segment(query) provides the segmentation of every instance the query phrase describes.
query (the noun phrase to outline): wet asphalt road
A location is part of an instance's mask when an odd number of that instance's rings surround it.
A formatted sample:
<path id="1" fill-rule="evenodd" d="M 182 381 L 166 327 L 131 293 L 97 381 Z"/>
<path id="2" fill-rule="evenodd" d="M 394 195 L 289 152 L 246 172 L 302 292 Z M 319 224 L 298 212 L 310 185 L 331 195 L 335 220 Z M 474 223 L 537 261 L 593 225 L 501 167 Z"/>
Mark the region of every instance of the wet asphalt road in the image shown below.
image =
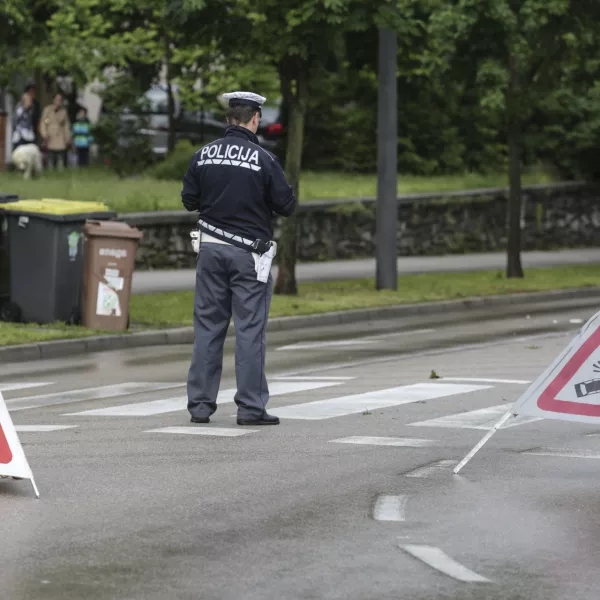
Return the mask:
<path id="1" fill-rule="evenodd" d="M 150 348 L 56 360 L 0 366 L 0 384 L 16 426 L 31 428 L 19 434 L 42 496 L 36 501 L 27 481 L 0 481 L 2 598 L 63 600 L 148 599 L 389 599 L 597 599 L 600 595 L 597 559 L 600 554 L 599 472 L 600 428 L 558 421 L 521 420 L 500 431 L 457 477 L 451 469 L 571 339 L 580 324 L 597 311 L 593 306 L 566 306 L 538 317 L 516 313 L 495 321 L 482 311 L 480 322 L 466 323 L 419 318 L 269 335 L 268 373 L 273 395 L 268 408 L 281 416 L 282 425 L 255 431 L 235 426 L 235 407 L 225 396 L 210 425 L 192 427 L 185 412 L 185 383 L 190 347 Z M 232 342 L 227 342 L 222 390 L 234 389 Z M 434 566 L 410 554 L 415 549 L 437 557 Z M 186 434 L 188 428 L 221 433 L 216 436 Z M 36 432 L 40 425 L 70 428 Z M 430 379 L 432 369 L 442 378 Z"/>

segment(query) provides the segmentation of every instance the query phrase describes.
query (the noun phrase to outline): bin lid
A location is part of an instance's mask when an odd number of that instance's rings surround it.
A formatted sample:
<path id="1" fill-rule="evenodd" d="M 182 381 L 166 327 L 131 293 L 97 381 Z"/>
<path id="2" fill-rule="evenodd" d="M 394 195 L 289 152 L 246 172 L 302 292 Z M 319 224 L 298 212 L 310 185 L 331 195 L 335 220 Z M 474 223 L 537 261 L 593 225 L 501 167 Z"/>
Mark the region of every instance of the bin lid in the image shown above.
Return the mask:
<path id="1" fill-rule="evenodd" d="M 124 222 L 118 221 L 106 221 L 88 220 L 83 228 L 85 235 L 92 237 L 107 237 L 116 238 L 139 239 L 143 237 L 143 232 L 136 228 Z"/>
<path id="2" fill-rule="evenodd" d="M 108 206 L 101 202 L 77 201 L 73 201 L 58 199 L 45 198 L 37 200 L 29 199 L 20 200 L 4 204 L 0 203 L 0 210 L 7 213 L 12 213 L 20 215 L 35 216 L 51 220 L 59 221 L 76 220 L 85 220 L 85 218 L 93 218 L 100 214 L 105 218 L 117 215 Z"/>

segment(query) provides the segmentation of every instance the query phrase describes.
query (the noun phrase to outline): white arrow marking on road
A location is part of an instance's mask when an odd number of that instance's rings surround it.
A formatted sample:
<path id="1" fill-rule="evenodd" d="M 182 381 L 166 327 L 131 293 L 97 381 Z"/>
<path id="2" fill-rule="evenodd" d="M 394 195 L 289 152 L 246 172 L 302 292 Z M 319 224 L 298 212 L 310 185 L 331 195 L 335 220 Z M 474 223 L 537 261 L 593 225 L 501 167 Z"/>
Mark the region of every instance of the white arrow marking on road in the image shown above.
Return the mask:
<path id="1" fill-rule="evenodd" d="M 372 410 L 385 408 L 453 395 L 488 389 L 490 386 L 465 385 L 433 383 L 420 383 L 361 394 L 352 395 L 277 408 L 270 409 L 269 412 L 281 418 L 293 419 L 318 420 L 349 415 L 363 412 L 367 409 Z"/>
<path id="2" fill-rule="evenodd" d="M 252 433 L 258 432 L 260 430 L 250 429 L 220 428 L 218 427 L 195 427 L 189 426 L 187 427 L 168 427 L 150 430 L 146 431 L 146 433 L 158 433 L 181 434 L 210 436 L 227 437 L 237 437 Z"/>
<path id="3" fill-rule="evenodd" d="M 394 521 L 398 522 L 405 521 L 405 510 L 408 499 L 408 496 L 404 495 L 395 496 L 391 495 L 380 495 L 377 499 L 373 511 L 373 516 L 375 520 L 382 521 Z"/>
<path id="4" fill-rule="evenodd" d="M 10 411 L 22 410 L 91 400 L 108 398 L 139 393 L 155 391 L 181 387 L 181 384 L 139 383 L 125 383 L 113 385 L 105 386 L 35 396 L 6 400 L 6 405 Z"/>
<path id="5" fill-rule="evenodd" d="M 79 426 L 73 425 L 68 426 L 64 425 L 16 425 L 14 429 L 18 432 L 52 432 L 56 431 L 69 429 L 73 428 L 77 428 Z"/>
<path id="6" fill-rule="evenodd" d="M 149 416 L 185 410 L 187 403 L 187 395 L 173 398 L 140 403 L 134 403 L 68 414 L 68 416 Z M 339 385 L 344 381 L 276 381 L 269 384 L 270 396 L 274 396 L 312 390 Z M 234 402 L 236 387 L 222 391 L 218 394 L 217 401 L 218 405 Z"/>
<path id="7" fill-rule="evenodd" d="M 330 440 L 330 443 L 340 443 L 349 444 L 370 445 L 404 447 L 412 447 L 417 448 L 430 446 L 436 443 L 434 440 L 388 437 L 354 436 L 351 437 L 343 438 L 334 440 Z"/>
<path id="8" fill-rule="evenodd" d="M 0 392 L 5 393 L 3 392 L 25 389 L 40 387 L 46 387 L 51 385 L 55 382 L 29 382 L 25 383 L 0 383 Z"/>
<path id="9" fill-rule="evenodd" d="M 507 405 L 503 404 L 487 408 L 449 415 L 424 421 L 417 422 L 408 424 L 412 426 L 453 428 L 472 429 L 489 430 L 498 422 L 499 418 L 507 412 Z M 505 424 L 502 428 L 512 427 L 529 423 L 541 420 L 540 418 L 520 415 Z"/>
<path id="10" fill-rule="evenodd" d="M 470 583 L 475 582 L 490 582 L 490 580 L 481 576 L 465 567 L 447 555 L 440 549 L 436 547 L 421 545 L 404 545 L 400 544 L 400 547 L 412 556 L 420 560 L 434 569 L 456 580 Z"/>
<path id="11" fill-rule="evenodd" d="M 343 346 L 349 346 L 375 343 L 386 338 L 407 335 L 430 333 L 434 332 L 434 329 L 420 329 L 422 330 L 404 331 L 349 339 L 299 343 L 278 347 L 276 351 L 295 350 L 303 350 L 329 348 L 333 348 Z"/>
<path id="12" fill-rule="evenodd" d="M 456 465 L 458 461 L 453 460 L 443 459 L 422 467 L 417 468 L 405 474 L 406 477 L 417 478 L 425 478 L 435 473 L 440 472 L 446 471 L 450 467 L 452 467 Z"/>

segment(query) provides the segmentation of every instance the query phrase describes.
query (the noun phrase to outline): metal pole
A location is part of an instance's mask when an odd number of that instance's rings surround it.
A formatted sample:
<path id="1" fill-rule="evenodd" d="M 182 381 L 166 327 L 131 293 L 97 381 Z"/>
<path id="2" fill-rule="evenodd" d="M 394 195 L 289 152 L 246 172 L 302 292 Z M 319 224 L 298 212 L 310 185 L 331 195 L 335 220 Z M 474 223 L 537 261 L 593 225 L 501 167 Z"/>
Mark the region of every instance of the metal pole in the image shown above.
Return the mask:
<path id="1" fill-rule="evenodd" d="M 504 415 L 482 439 L 465 457 L 454 469 L 454 473 L 458 474 L 459 472 L 487 442 L 504 424 L 507 421 L 513 416 L 513 413 L 509 411 Z"/>
<path id="2" fill-rule="evenodd" d="M 376 216 L 376 281 L 377 289 L 388 289 L 397 290 L 397 162 L 397 43 L 396 34 L 388 29 L 379 29 L 378 116 L 377 137 L 378 151 L 378 186 Z"/>

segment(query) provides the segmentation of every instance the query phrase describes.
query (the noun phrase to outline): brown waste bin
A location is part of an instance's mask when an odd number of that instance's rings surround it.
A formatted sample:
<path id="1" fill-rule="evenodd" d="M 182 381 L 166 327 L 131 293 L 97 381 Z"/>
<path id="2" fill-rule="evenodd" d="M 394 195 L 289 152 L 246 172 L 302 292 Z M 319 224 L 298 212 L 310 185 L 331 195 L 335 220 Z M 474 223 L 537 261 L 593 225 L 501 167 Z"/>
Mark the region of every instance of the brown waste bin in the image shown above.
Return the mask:
<path id="1" fill-rule="evenodd" d="M 143 233 L 123 222 L 88 220 L 84 227 L 84 262 L 82 308 L 82 326 L 90 328 L 108 330 L 126 330 L 128 326 L 132 278 L 135 267 L 136 250 Z"/>

